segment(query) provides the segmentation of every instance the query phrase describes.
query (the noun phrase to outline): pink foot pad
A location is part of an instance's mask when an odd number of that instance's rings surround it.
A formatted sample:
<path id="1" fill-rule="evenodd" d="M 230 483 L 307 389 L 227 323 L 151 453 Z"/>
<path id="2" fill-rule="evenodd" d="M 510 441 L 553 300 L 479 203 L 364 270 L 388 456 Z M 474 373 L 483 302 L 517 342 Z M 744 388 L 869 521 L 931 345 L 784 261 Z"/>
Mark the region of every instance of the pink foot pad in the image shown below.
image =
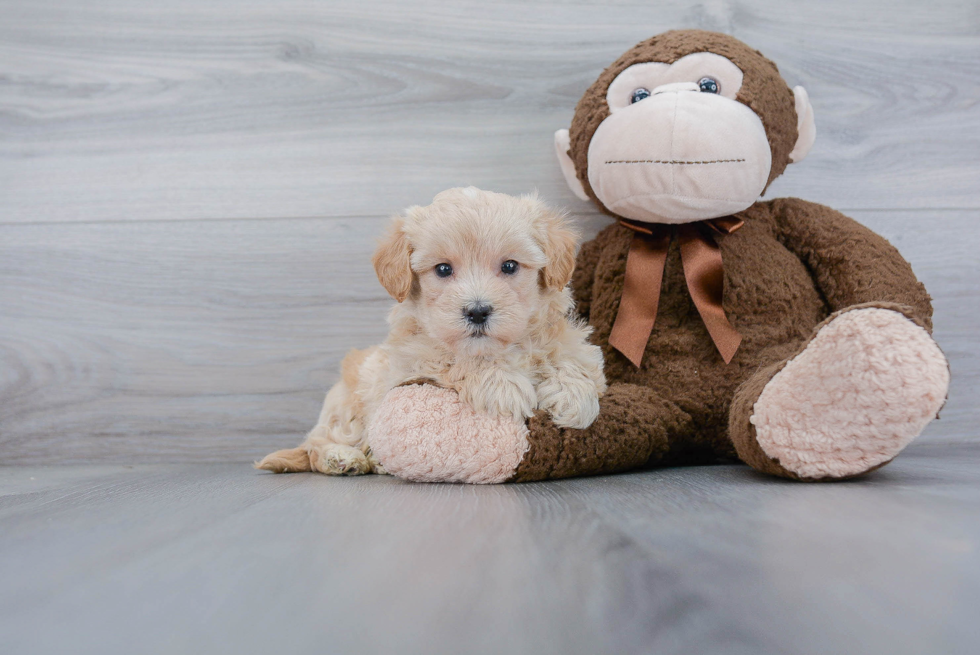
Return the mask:
<path id="1" fill-rule="evenodd" d="M 428 385 L 410 385 L 395 388 L 386 395 L 370 429 L 368 441 L 373 452 L 387 472 L 407 480 L 431 482 L 456 482 L 484 484 L 505 482 L 513 476 L 529 447 L 527 426 L 505 417 L 493 417 L 475 412 L 470 406 L 460 401 L 455 391 Z"/>
<path id="2" fill-rule="evenodd" d="M 915 438 L 936 415 L 945 400 L 949 382 L 947 360 L 928 333 L 898 312 L 874 307 L 845 312 L 823 327 L 805 349 L 769 381 L 755 404 L 752 418 L 760 447 L 786 469 L 805 478 L 837 478 L 860 474 L 892 459 Z"/>

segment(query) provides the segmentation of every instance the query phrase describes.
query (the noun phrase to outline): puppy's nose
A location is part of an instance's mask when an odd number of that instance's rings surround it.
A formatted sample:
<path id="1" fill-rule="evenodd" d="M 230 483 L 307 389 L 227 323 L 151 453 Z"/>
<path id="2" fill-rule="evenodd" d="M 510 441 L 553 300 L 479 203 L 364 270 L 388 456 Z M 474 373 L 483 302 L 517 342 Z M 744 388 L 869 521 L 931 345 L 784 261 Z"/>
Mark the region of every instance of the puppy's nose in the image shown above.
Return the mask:
<path id="1" fill-rule="evenodd" d="M 483 325 L 487 320 L 493 310 L 492 306 L 484 303 L 479 303 L 477 304 L 471 305 L 464 309 L 464 315 L 469 323 L 476 325 Z"/>

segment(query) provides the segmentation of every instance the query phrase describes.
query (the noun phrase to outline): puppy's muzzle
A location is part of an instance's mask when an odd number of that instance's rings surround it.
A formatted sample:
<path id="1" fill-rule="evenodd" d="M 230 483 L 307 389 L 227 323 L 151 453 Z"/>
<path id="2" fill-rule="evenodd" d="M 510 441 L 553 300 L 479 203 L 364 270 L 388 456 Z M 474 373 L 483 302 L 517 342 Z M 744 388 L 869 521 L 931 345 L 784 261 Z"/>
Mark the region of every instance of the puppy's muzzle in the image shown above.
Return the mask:
<path id="1" fill-rule="evenodd" d="M 463 312 L 464 317 L 468 324 L 479 330 L 484 329 L 487 322 L 493 311 L 493 307 L 485 303 L 475 303 L 464 307 Z"/>

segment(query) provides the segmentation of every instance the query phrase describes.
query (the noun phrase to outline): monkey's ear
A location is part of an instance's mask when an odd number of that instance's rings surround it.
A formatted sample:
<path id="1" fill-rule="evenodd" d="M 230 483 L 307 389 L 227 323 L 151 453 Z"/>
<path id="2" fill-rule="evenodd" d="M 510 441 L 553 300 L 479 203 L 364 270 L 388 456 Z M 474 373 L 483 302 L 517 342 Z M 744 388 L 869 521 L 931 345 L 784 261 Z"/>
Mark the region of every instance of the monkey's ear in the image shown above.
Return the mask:
<path id="1" fill-rule="evenodd" d="M 576 174 L 575 166 L 569 154 L 570 144 L 570 137 L 568 129 L 560 129 L 555 134 L 555 144 L 557 157 L 568 186 L 575 196 L 582 200 L 590 200 Z"/>
<path id="2" fill-rule="evenodd" d="M 813 110 L 806 91 L 802 86 L 796 86 L 793 90 L 795 102 L 795 108 L 798 119 L 798 137 L 795 145 L 789 156 L 791 162 L 796 163 L 800 161 L 807 155 L 815 140 L 816 132 Z"/>
<path id="3" fill-rule="evenodd" d="M 408 239 L 404 231 L 404 218 L 397 217 L 375 252 L 373 262 L 376 273 L 381 284 L 392 297 L 399 303 L 404 301 L 410 293 L 413 280 L 413 274 L 410 263 L 411 249 Z"/>
<path id="4" fill-rule="evenodd" d="M 543 229 L 542 246 L 547 262 L 541 270 L 541 279 L 546 287 L 557 290 L 561 290 L 570 282 L 575 266 L 576 249 L 579 241 L 579 235 L 569 224 L 563 215 L 545 208 L 539 215 L 540 224 Z"/>

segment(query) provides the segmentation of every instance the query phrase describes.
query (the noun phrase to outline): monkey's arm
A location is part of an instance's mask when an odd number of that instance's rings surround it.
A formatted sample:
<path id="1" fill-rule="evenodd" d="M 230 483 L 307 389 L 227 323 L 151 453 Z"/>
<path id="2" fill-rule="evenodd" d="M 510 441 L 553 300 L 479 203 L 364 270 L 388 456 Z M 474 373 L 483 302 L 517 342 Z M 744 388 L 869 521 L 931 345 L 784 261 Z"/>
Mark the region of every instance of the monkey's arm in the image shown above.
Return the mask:
<path id="1" fill-rule="evenodd" d="M 576 305 L 576 313 L 585 320 L 589 319 L 594 278 L 601 247 L 597 238 L 583 243 L 576 258 L 576 265 L 571 282 L 572 292 Z"/>
<path id="2" fill-rule="evenodd" d="M 481 483 L 516 482 L 610 473 L 632 469 L 662 458 L 669 449 L 668 436 L 690 430 L 690 416 L 646 387 L 622 383 L 611 385 L 600 401 L 601 410 L 597 419 L 586 429 L 559 428 L 546 411 L 540 410 L 526 424 L 506 417 L 493 417 L 477 412 L 461 401 L 454 391 L 423 384 L 398 387 L 387 395 L 370 428 L 369 442 L 374 454 L 388 473 L 415 481 Z"/>
<path id="3" fill-rule="evenodd" d="M 895 309 L 919 322 L 931 333 L 932 327 L 932 309 L 930 296 L 914 274 L 910 265 L 887 240 L 848 217 L 828 207 L 794 198 L 783 198 L 772 201 L 771 208 L 780 239 L 809 269 L 832 312 L 867 303 L 882 307 L 896 305 Z"/>

